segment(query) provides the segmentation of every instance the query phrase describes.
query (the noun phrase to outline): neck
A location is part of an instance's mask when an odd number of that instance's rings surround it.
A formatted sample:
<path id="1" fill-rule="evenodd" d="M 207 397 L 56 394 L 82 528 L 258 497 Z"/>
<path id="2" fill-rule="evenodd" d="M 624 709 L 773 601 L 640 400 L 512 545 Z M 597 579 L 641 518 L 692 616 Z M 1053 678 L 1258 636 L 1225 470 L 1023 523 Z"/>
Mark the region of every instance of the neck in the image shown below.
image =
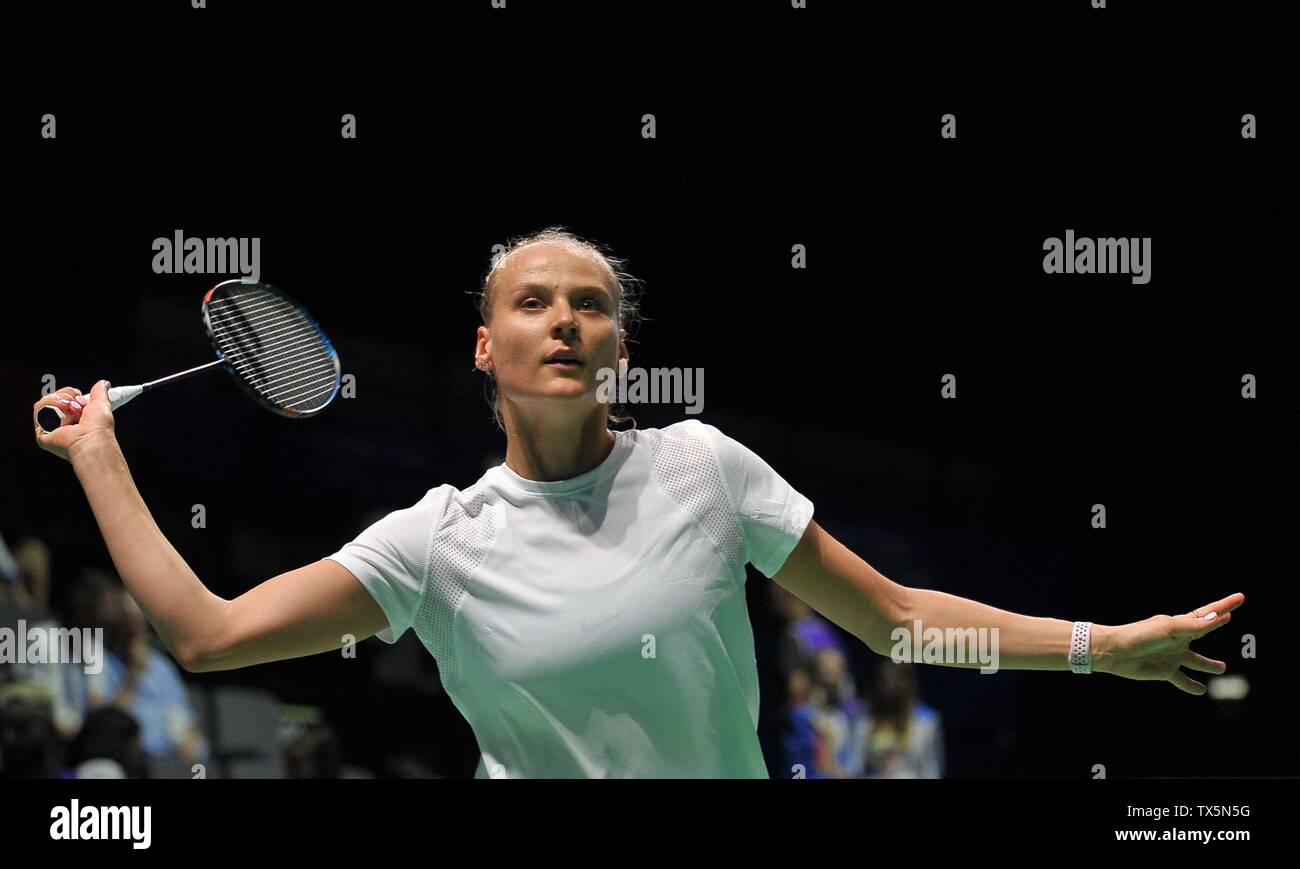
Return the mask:
<path id="1" fill-rule="evenodd" d="M 607 408 L 597 407 L 590 413 L 575 418 L 553 413 L 525 414 L 517 407 L 502 408 L 508 441 L 505 464 L 513 471 L 526 479 L 541 482 L 550 482 L 570 479 L 595 468 L 610 454 L 615 441 L 614 435 L 608 430 Z"/>

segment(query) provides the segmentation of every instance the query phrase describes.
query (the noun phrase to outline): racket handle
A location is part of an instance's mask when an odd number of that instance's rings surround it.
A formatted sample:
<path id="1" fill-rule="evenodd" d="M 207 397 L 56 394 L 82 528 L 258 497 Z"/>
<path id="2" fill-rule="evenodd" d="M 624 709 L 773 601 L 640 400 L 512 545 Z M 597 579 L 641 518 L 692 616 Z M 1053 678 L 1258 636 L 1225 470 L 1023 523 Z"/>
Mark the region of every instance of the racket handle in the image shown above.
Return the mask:
<path id="1" fill-rule="evenodd" d="M 144 390 L 143 385 L 131 385 L 133 386 L 111 387 L 108 391 L 108 396 L 112 410 L 116 410 L 141 394 Z M 43 430 L 48 433 L 53 431 L 59 427 L 65 414 L 54 405 L 46 405 L 39 410 L 37 419 Z"/>

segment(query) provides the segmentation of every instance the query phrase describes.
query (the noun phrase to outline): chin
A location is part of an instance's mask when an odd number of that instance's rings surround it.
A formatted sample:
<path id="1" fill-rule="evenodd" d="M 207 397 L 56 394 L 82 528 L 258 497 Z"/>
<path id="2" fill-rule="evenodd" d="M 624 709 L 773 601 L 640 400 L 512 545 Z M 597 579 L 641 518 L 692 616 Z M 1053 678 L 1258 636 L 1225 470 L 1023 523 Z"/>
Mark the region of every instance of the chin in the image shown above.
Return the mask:
<path id="1" fill-rule="evenodd" d="M 547 383 L 543 385 L 533 394 L 535 398 L 544 400 L 548 399 L 569 401 L 590 398 L 594 400 L 595 394 L 595 388 L 579 380 L 572 380 Z"/>

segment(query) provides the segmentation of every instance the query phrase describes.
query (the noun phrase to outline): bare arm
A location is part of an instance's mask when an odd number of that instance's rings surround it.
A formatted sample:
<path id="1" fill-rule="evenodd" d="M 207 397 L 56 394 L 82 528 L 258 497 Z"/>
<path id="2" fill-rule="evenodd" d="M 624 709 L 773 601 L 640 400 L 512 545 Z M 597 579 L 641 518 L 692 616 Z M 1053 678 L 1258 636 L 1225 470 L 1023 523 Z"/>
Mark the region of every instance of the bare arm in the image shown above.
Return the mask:
<path id="1" fill-rule="evenodd" d="M 71 460 L 119 575 L 172 656 L 188 671 L 231 669 L 338 649 L 344 634 L 352 634 L 359 641 L 388 626 L 381 608 L 355 577 L 343 566 L 326 559 L 274 577 L 235 599 L 227 601 L 208 590 L 158 528 L 135 485 L 114 434 L 104 384 L 97 384 L 83 409 L 71 408 L 61 427 L 51 434 L 36 433 L 41 447 Z M 37 407 L 58 400 L 52 395 L 37 403 Z"/>
<path id="2" fill-rule="evenodd" d="M 139 494 L 113 432 L 100 430 L 78 440 L 68 454 L 119 575 L 172 656 L 187 669 L 195 649 L 208 637 L 222 610 L 223 601 L 208 590 L 163 535 Z"/>
<path id="3" fill-rule="evenodd" d="M 943 592 L 904 587 L 885 577 L 823 530 L 816 522 L 810 522 L 805 534 L 774 579 L 826 617 L 862 640 L 874 651 L 886 656 L 896 644 L 895 628 L 906 628 L 909 637 L 915 630 L 915 621 L 920 620 L 922 629 L 998 629 L 999 665 L 1008 669 L 1066 669 L 1072 625 L 1069 621 L 1020 615 Z M 966 661 L 942 660 L 944 665 L 976 668 L 984 665 L 972 655 Z M 1109 627 L 1094 624 L 1093 643 L 1098 646 Z M 1094 666 L 1099 669 L 1105 655 L 1095 651 Z M 909 656 L 913 645 L 909 638 L 906 644 Z"/>
<path id="4" fill-rule="evenodd" d="M 904 628 L 908 638 L 905 659 L 911 660 L 918 620 L 924 647 L 928 630 L 936 629 L 945 637 L 951 632 L 989 631 L 990 643 L 996 642 L 997 669 L 1068 670 L 1068 654 L 1073 622 L 1017 614 L 943 592 L 905 587 L 888 579 L 824 531 L 817 523 L 812 521 L 774 580 L 879 654 L 889 655 L 897 642 L 893 631 Z M 1239 592 L 1180 616 L 1159 615 L 1137 622 L 1114 626 L 1094 624 L 1091 633 L 1093 670 L 1142 681 L 1167 681 L 1185 692 L 1200 695 L 1206 688 L 1180 671 L 1180 667 L 1216 674 L 1226 671 L 1226 664 L 1191 651 L 1187 644 L 1228 623 L 1232 611 L 1244 603 L 1245 596 Z M 933 663 L 972 669 L 987 666 L 977 655 L 965 655 L 965 661 L 948 655 Z"/>
<path id="5" fill-rule="evenodd" d="M 192 654 L 189 668 L 193 671 L 229 670 L 266 662 L 306 656 L 340 649 L 345 635 L 351 635 L 358 642 L 388 627 L 387 619 L 377 602 L 347 568 L 336 562 L 325 559 L 272 578 L 231 601 L 223 602 L 222 612 L 205 639 Z"/>
<path id="6" fill-rule="evenodd" d="M 772 579 L 827 618 L 862 641 L 876 653 L 887 654 L 890 644 L 890 631 L 903 622 L 909 609 L 909 589 L 888 579 L 822 529 L 816 521 L 810 521 L 801 540 Z"/>

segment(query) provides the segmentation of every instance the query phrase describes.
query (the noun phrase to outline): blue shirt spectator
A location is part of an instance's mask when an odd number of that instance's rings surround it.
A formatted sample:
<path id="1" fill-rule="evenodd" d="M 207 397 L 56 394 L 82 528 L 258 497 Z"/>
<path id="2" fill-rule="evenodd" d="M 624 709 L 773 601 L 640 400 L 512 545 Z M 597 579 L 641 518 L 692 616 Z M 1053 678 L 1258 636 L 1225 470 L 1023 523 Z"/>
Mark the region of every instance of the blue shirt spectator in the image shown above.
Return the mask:
<path id="1" fill-rule="evenodd" d="M 148 755 L 156 757 L 178 754 L 197 760 L 207 759 L 207 746 L 198 732 L 197 723 L 179 670 L 166 654 L 150 647 L 144 665 L 136 681 L 134 692 L 126 709 L 140 723 L 140 744 Z M 106 649 L 102 673 L 89 677 L 94 706 L 112 703 L 128 684 L 128 669 L 119 656 Z"/>

